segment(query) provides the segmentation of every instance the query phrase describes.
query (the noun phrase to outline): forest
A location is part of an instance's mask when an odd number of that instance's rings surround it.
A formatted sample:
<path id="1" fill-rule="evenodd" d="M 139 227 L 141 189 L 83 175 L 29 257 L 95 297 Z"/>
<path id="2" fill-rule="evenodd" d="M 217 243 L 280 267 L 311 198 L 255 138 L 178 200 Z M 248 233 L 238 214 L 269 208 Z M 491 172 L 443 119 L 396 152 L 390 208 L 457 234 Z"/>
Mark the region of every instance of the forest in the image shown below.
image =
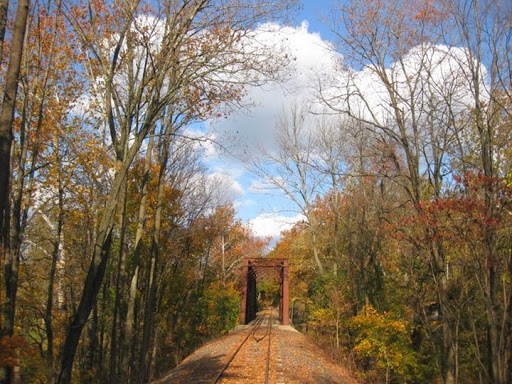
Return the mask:
<path id="1" fill-rule="evenodd" d="M 335 0 L 325 22 L 337 40 L 329 46 L 339 65 L 335 78 L 318 72 L 310 92 L 315 101 L 298 100 L 284 107 L 273 128 L 275 145 L 246 156 L 244 165 L 269 188 L 291 200 L 303 219 L 281 235 L 277 244 L 253 234 L 250 226 L 237 216 L 236 199 L 222 178 L 213 177 L 205 162 L 208 144 L 230 151 L 229 147 L 191 129 L 251 108 L 246 89 L 285 82 L 287 70 L 295 64 L 294 53 L 268 41 L 265 34 L 289 23 L 301 5 L 297 1 L 211 0 L 0 0 L 0 383 L 146 383 L 161 376 L 202 344 L 225 333 L 238 322 L 240 307 L 240 270 L 244 257 L 288 258 L 290 269 L 291 322 L 364 383 L 512 383 L 512 6 L 507 0 Z"/>

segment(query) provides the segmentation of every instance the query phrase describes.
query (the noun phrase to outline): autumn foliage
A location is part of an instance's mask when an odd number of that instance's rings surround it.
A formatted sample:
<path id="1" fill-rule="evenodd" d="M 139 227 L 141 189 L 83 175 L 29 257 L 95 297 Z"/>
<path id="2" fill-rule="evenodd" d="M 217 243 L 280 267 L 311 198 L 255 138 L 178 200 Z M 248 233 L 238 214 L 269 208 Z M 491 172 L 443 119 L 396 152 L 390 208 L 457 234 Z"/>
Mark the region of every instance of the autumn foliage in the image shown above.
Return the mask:
<path id="1" fill-rule="evenodd" d="M 19 8 L 29 13 L 25 25 L 16 21 L 14 12 L 5 1 L 7 34 L 1 36 L 2 90 L 14 104 L 13 123 L 4 124 L 2 139 L 9 139 L 10 147 L 3 146 L 2 173 L 10 181 L 2 186 L 2 241 L 0 305 L 0 382 L 41 382 L 52 383 L 89 382 L 133 383 L 148 382 L 176 364 L 199 345 L 231 329 L 239 317 L 239 270 L 243 256 L 260 257 L 268 242 L 253 238 L 249 229 L 234 216 L 233 197 L 221 180 L 207 173 L 199 143 L 210 139 L 183 134 L 190 124 L 223 117 L 240 106 L 245 85 L 262 83 L 282 66 L 280 59 L 254 50 L 246 36 L 262 22 L 279 17 L 293 2 L 273 2 L 260 6 L 252 2 L 172 1 L 95 1 L 20 3 Z M 4 58 L 20 62 L 15 78 L 4 71 Z M 2 112 L 8 115 L 8 103 L 2 103 Z"/>
<path id="2" fill-rule="evenodd" d="M 283 20 L 296 1 L 209 0 L 171 1 L 92 0 L 32 2 L 20 0 L 7 6 L 5 19 L 0 13 L 0 89 L 2 93 L 0 136 L 0 382 L 81 383 L 146 383 L 162 375 L 204 342 L 224 334 L 238 321 L 240 302 L 240 267 L 244 257 L 263 257 L 268 250 L 268 239 L 253 238 L 250 228 L 238 218 L 230 188 L 206 168 L 202 143 L 212 144 L 212 137 L 197 132 L 214 120 L 251 105 L 244 97 L 247 85 L 256 86 L 280 79 L 281 69 L 294 61 L 250 40 L 263 23 Z M 337 40 L 329 49 L 339 53 L 339 78 L 312 91 L 314 102 L 288 106 L 276 125 L 276 150 L 267 150 L 261 163 L 250 164 L 259 177 L 270 169 L 270 183 L 296 204 L 304 219 L 283 234 L 270 255 L 290 260 L 290 317 L 297 328 L 315 339 L 337 361 L 346 364 L 361 381 L 395 383 L 512 383 L 512 169 L 511 8 L 507 1 L 453 0 L 355 0 L 334 2 L 328 21 Z M 278 283 L 268 280 L 258 288 L 268 294 L 264 302 L 275 305 Z"/>

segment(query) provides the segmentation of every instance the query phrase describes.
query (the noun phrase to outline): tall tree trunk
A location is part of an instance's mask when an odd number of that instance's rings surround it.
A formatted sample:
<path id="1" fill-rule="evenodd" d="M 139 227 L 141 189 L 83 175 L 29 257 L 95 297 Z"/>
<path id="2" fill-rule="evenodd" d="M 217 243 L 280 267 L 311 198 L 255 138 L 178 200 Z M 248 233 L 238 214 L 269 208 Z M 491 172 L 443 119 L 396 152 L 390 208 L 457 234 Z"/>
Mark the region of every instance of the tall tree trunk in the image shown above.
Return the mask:
<path id="1" fill-rule="evenodd" d="M 385 63 L 381 63 L 381 78 L 388 91 L 398 131 L 398 138 L 405 154 L 407 169 L 407 176 L 409 180 L 409 185 L 406 189 L 418 213 L 422 214 L 422 209 L 419 205 L 422 199 L 423 185 L 420 169 L 420 156 L 421 150 L 419 146 L 418 129 L 418 120 L 414 117 L 417 112 L 413 99 L 411 104 L 412 121 L 408 124 L 398 100 L 400 93 L 395 89 L 396 85 L 392 82 L 387 73 Z M 451 323 L 451 311 L 449 307 L 448 286 L 448 278 L 446 274 L 446 256 L 437 236 L 432 236 L 432 240 L 429 246 L 429 250 L 433 267 L 433 275 L 436 285 L 436 292 L 442 315 L 440 320 L 442 332 L 441 360 L 441 372 L 444 384 L 453 384 L 455 380 L 455 355 L 453 330 Z M 433 195 L 437 195 L 440 191 L 436 191 Z M 410 129 L 413 133 L 411 137 Z M 431 230 L 427 228 L 427 232 Z"/>
<path id="2" fill-rule="evenodd" d="M 54 345 L 53 322 L 53 313 L 54 289 L 57 268 L 62 251 L 63 241 L 64 206 L 64 191 L 61 177 L 59 177 L 58 202 L 58 218 L 56 232 L 56 237 L 52 254 L 52 259 L 48 283 L 48 293 L 45 317 L 46 332 L 47 340 L 46 358 L 47 370 L 47 379 L 49 384 L 53 384 L 55 381 L 54 356 Z"/>
<path id="3" fill-rule="evenodd" d="M 95 306 L 97 296 L 101 286 L 107 262 L 109 257 L 112 240 L 112 227 L 103 228 L 102 234 L 106 237 L 99 245 L 96 241 L 92 263 L 89 270 L 81 297 L 80 303 L 69 327 L 63 348 L 62 347 L 61 369 L 57 383 L 70 383 L 74 358 L 81 334 L 91 311 Z"/>
<path id="4" fill-rule="evenodd" d="M 140 372 L 141 382 L 145 383 L 149 381 L 151 374 L 150 368 L 151 364 L 150 354 L 151 340 L 153 333 L 153 317 L 155 309 L 156 299 L 156 294 L 157 266 L 159 253 L 158 244 L 154 243 L 151 248 L 148 270 L 148 279 L 146 283 L 146 288 L 148 292 L 146 304 L 144 310 L 144 318 L 143 333 L 140 357 Z"/>
<path id="5" fill-rule="evenodd" d="M 10 241 L 9 237 L 10 221 L 10 205 L 9 201 L 11 172 L 11 148 L 13 136 L 13 123 L 18 84 L 29 9 L 29 0 L 19 0 L 17 9 L 10 54 L 0 115 L 0 233 L 0 251 L 2 255 L 1 259 L 4 263 L 6 295 L 4 307 L 5 315 L 1 335 L 12 335 L 14 328 L 15 306 L 18 274 L 19 258 L 10 252 Z"/>
<path id="6" fill-rule="evenodd" d="M 148 185 L 150 174 L 152 152 L 154 139 L 151 134 L 147 147 L 142 184 L 142 195 L 139 208 L 137 229 L 134 244 L 134 250 L 132 256 L 132 262 L 134 266 L 133 274 L 131 278 L 126 316 L 124 326 L 124 336 L 121 347 L 120 380 L 128 383 L 132 382 L 131 378 L 137 376 L 133 374 L 131 376 L 129 367 L 134 365 L 130 364 L 132 356 L 132 343 L 134 334 L 135 318 L 135 308 L 140 266 L 140 255 L 142 244 L 142 239 L 146 217 Z"/>
<path id="7" fill-rule="evenodd" d="M 148 277 L 146 287 L 148 294 L 147 300 L 144 312 L 144 323 L 142 344 L 140 360 L 141 368 L 140 366 L 141 382 L 147 382 L 151 377 L 150 347 L 152 330 L 153 314 L 155 308 L 157 285 L 156 287 L 157 275 L 157 267 L 159 259 L 160 243 L 160 234 L 162 218 L 163 202 L 163 195 L 165 184 L 165 177 L 169 155 L 169 149 L 172 126 L 169 122 L 162 143 L 160 161 L 160 167 L 158 179 L 158 187 L 156 207 L 154 218 L 154 228 L 150 253 Z"/>
<path id="8" fill-rule="evenodd" d="M 497 91 L 496 79 L 497 75 L 495 65 L 492 66 L 490 75 L 491 81 L 490 89 L 491 95 L 489 102 L 482 102 L 487 96 L 487 90 L 482 89 L 481 68 L 484 59 L 483 46 L 483 38 L 486 33 L 483 25 L 486 11 L 485 6 L 481 8 L 480 0 L 473 3 L 476 34 L 475 58 L 471 56 L 474 93 L 475 122 L 479 137 L 481 166 L 485 177 L 483 189 L 486 213 L 489 220 L 499 220 L 496 204 L 496 188 L 494 184 L 495 170 L 493 147 L 494 135 L 498 120 L 495 115 L 497 110 L 501 109 L 497 104 L 496 95 Z M 487 340 L 488 352 L 487 361 L 490 379 L 490 383 L 503 384 L 507 383 L 507 353 L 505 349 L 505 337 L 502 333 L 500 317 L 500 310 L 506 311 L 498 298 L 498 287 L 500 276 L 498 269 L 497 250 L 497 229 L 489 224 L 483 238 L 485 265 L 483 269 L 484 293 L 484 300 L 487 324 Z M 499 58 L 493 57 L 493 61 Z M 505 320 L 502 324 L 508 324 Z"/>
<path id="9" fill-rule="evenodd" d="M 455 345 L 454 330 L 449 320 L 452 318 L 451 310 L 449 306 L 448 293 L 449 288 L 448 279 L 446 272 L 446 263 L 444 259 L 445 255 L 440 245 L 432 244 L 431 252 L 434 265 L 434 273 L 437 292 L 437 296 L 440 308 L 441 316 L 441 328 L 443 344 L 441 350 L 441 372 L 444 384 L 451 384 L 455 383 L 455 370 L 456 366 Z"/>
<path id="10" fill-rule="evenodd" d="M 13 123 L 14 115 L 25 35 L 29 10 L 29 0 L 19 0 L 16 15 L 10 54 L 0 115 L 0 261 L 4 269 L 5 289 L 5 303 L 3 303 L 4 312 L 3 323 L 0 330 L 0 336 L 13 336 L 15 319 L 16 297 L 18 285 L 19 254 L 11 252 L 10 245 L 10 208 L 11 150 L 13 135 Z M 11 368 L 1 369 L 0 376 L 5 378 L 4 382 L 10 383 L 13 379 Z M 1 5 L 5 7 L 7 5 L 4 1 Z"/>
<path id="11" fill-rule="evenodd" d="M 118 264 L 116 277 L 115 290 L 115 300 L 111 336 L 109 380 L 110 383 L 120 383 L 118 373 L 118 355 L 119 349 L 118 342 L 121 329 L 121 306 L 125 276 L 125 272 L 126 254 L 125 250 L 126 224 L 127 182 L 125 178 L 123 193 L 121 199 L 120 230 Z"/>
<path id="12" fill-rule="evenodd" d="M 114 180 L 111 191 L 105 204 L 94 242 L 92 258 L 84 285 L 79 305 L 68 329 L 61 356 L 61 368 L 58 381 L 59 384 L 70 383 L 74 358 L 81 334 L 82 330 L 86 323 L 92 309 L 96 302 L 99 291 L 101 287 L 108 259 L 109 259 L 112 240 L 112 233 L 115 220 L 114 220 L 119 198 L 126 176 L 135 156 L 139 149 L 142 141 L 153 125 L 148 123 L 143 132 L 136 139 L 117 171 Z"/>
<path id="13" fill-rule="evenodd" d="M 107 336 L 107 330 L 106 332 L 107 322 L 105 321 L 99 321 L 99 329 L 97 358 L 93 362 L 93 372 L 97 372 L 96 379 L 98 383 L 103 383 L 108 382 L 109 374 L 106 363 L 107 353 L 107 344 L 106 340 Z M 101 317 L 108 316 L 107 308 L 111 308 L 112 304 L 110 300 L 110 279 L 107 279 L 103 285 L 101 300 L 97 301 L 101 304 L 100 307 L 99 314 Z"/>
<path id="14" fill-rule="evenodd" d="M 310 228 L 310 233 L 311 243 L 313 254 L 314 259 L 317 266 L 318 272 L 321 275 L 323 275 L 324 271 L 323 265 L 319 254 L 317 236 L 317 230 L 316 219 L 314 219 L 315 224 L 311 223 Z"/>
<path id="15" fill-rule="evenodd" d="M 340 229 L 340 213 L 339 194 L 336 173 L 334 169 L 331 169 L 332 192 L 333 194 L 332 205 L 334 213 L 333 243 L 335 260 L 334 265 L 337 269 L 338 264 L 336 264 L 340 262 L 340 247 L 339 243 L 341 230 Z"/>

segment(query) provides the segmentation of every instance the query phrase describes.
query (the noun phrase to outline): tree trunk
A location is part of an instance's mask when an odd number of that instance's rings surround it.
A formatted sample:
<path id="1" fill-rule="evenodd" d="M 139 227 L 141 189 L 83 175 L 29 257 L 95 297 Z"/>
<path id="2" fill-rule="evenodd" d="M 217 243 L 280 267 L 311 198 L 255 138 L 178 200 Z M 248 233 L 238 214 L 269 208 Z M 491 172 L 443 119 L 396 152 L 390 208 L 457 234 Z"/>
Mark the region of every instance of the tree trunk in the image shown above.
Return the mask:
<path id="1" fill-rule="evenodd" d="M 96 378 L 99 383 L 103 383 L 108 382 L 109 375 L 106 363 L 107 348 L 107 344 L 105 341 L 107 334 L 106 330 L 107 322 L 102 320 L 99 324 L 99 333 L 97 347 L 98 345 L 97 358 L 93 362 L 93 372 L 97 372 Z M 100 303 L 101 303 L 99 313 L 102 317 L 107 315 L 107 308 L 112 306 L 109 293 L 110 291 L 110 281 L 108 278 L 102 288 L 102 295 Z"/>
<path id="2" fill-rule="evenodd" d="M 130 372 L 131 353 L 135 322 L 135 308 L 140 266 L 140 255 L 142 244 L 142 239 L 146 217 L 147 197 L 151 163 L 152 151 L 154 139 L 150 136 L 146 153 L 144 169 L 144 174 L 142 182 L 142 195 L 139 209 L 136 234 L 134 244 L 134 249 L 131 262 L 135 265 L 133 274 L 131 278 L 126 316 L 124 327 L 124 336 L 121 347 L 122 353 L 120 367 L 120 380 L 128 383 L 132 382 L 131 377 L 137 375 L 131 375 Z"/>
<path id="3" fill-rule="evenodd" d="M 106 236 L 105 240 L 101 242 L 101 245 L 96 242 L 93 258 L 85 283 L 80 303 L 69 327 L 62 351 L 61 365 L 61 369 L 57 383 L 70 383 L 74 358 L 81 334 L 82 330 L 86 323 L 90 313 L 95 305 L 97 296 L 100 289 L 110 251 L 112 240 L 112 228 L 106 228 L 102 231 Z"/>
<path id="4" fill-rule="evenodd" d="M 155 214 L 154 215 L 154 229 L 150 254 L 148 278 L 146 288 L 148 295 L 144 313 L 143 341 L 142 342 L 140 366 L 141 382 L 147 382 L 151 377 L 151 372 L 150 368 L 151 364 L 149 352 L 150 348 L 152 328 L 153 314 L 155 307 L 156 297 L 157 265 L 159 260 L 160 240 L 160 234 L 162 218 L 163 202 L 163 195 L 165 183 L 165 176 L 169 155 L 170 135 L 172 127 L 168 126 L 164 135 L 161 151 L 159 176 L 158 181 L 158 190 Z"/>
<path id="5" fill-rule="evenodd" d="M 146 304 L 144 310 L 144 321 L 142 343 L 140 355 L 139 367 L 140 382 L 146 383 L 150 377 L 150 368 L 149 370 L 150 362 L 149 353 L 151 341 L 152 328 L 153 314 L 155 307 L 156 279 L 156 275 L 159 249 L 158 248 L 159 244 L 153 239 L 153 242 L 150 253 L 150 257 L 148 263 L 148 275 L 145 287 L 146 291 L 148 292 Z M 156 231 L 156 224 L 155 226 L 155 233 Z"/>
<path id="6" fill-rule="evenodd" d="M 110 253 L 115 214 L 120 194 L 129 168 L 140 146 L 143 139 L 146 136 L 143 131 L 132 145 L 126 157 L 120 166 L 115 176 L 111 192 L 105 205 L 94 243 L 93 253 L 91 262 L 82 293 L 79 305 L 69 327 L 62 350 L 61 361 L 61 369 L 58 381 L 59 384 L 65 384 L 70 383 L 73 363 L 82 330 L 97 299 Z M 149 130 L 150 126 L 148 124 L 145 129 L 146 134 Z"/>
<path id="7" fill-rule="evenodd" d="M 58 213 L 58 219 L 56 231 L 56 238 L 52 255 L 52 260 L 49 277 L 48 286 L 48 293 L 45 320 L 47 339 L 46 361 L 47 367 L 47 379 L 49 384 L 53 384 L 55 380 L 54 359 L 54 347 L 53 322 L 53 312 L 54 290 L 55 281 L 57 268 L 61 254 L 62 246 L 64 215 L 64 202 L 63 200 L 64 192 L 61 178 L 59 176 Z"/>
<path id="8" fill-rule="evenodd" d="M 135 316 L 135 309 L 140 266 L 137 263 L 131 280 L 126 318 L 124 326 L 124 337 L 122 341 L 122 349 L 123 353 L 121 357 L 120 372 L 120 377 L 124 382 L 129 383 L 133 382 L 132 378 L 137 376 L 134 371 L 130 371 L 130 366 L 133 366 L 134 362 L 132 359 L 134 349 L 132 344 L 134 340 Z"/>
<path id="9" fill-rule="evenodd" d="M 455 383 L 455 376 L 456 360 L 454 344 L 453 330 L 449 322 L 445 320 L 441 321 L 442 327 L 442 336 L 443 342 L 441 366 L 443 381 L 446 384 L 451 384 Z M 448 316 L 444 314 L 448 311 L 448 307 L 446 304 L 446 297 L 442 297 L 443 295 L 439 293 L 447 289 L 447 280 L 444 274 L 440 278 L 440 288 L 438 288 L 438 299 L 440 303 L 441 312 L 443 317 Z"/>
<path id="10" fill-rule="evenodd" d="M 13 136 L 12 129 L 21 63 L 27 22 L 29 10 L 29 0 L 19 0 L 18 4 L 10 54 L 0 115 L 0 242 L 0 251 L 2 255 L 1 260 L 4 261 L 6 294 L 4 307 L 5 315 L 1 335 L 12 335 L 14 328 L 15 306 L 18 274 L 19 258 L 10 252 L 9 230 L 10 226 L 10 205 L 9 201 L 11 170 L 11 148 Z"/>
<path id="11" fill-rule="evenodd" d="M 317 234 L 317 230 L 318 224 L 317 226 L 316 220 L 313 216 L 314 214 L 312 209 L 308 203 L 306 208 L 307 218 L 309 222 L 310 236 L 310 242 L 312 249 L 313 254 L 313 258 L 316 264 L 318 273 L 321 275 L 324 273 L 324 270 L 322 262 L 320 258 L 318 247 Z"/>
<path id="12" fill-rule="evenodd" d="M 4 268 L 5 290 L 4 319 L 0 333 L 0 338 L 5 335 L 12 336 L 14 331 L 15 312 L 18 283 L 19 256 L 17 252 L 13 254 L 10 248 L 10 205 L 9 201 L 11 172 L 11 150 L 13 135 L 13 123 L 19 76 L 29 9 L 29 0 L 19 0 L 17 10 L 9 60 L 5 81 L 5 86 L 0 115 L 0 260 Z M 0 376 L 5 376 L 5 382 L 9 383 L 13 380 L 11 368 L 6 368 Z M 6 2 L 0 4 L 5 7 Z"/>
<path id="13" fill-rule="evenodd" d="M 487 324 L 487 342 L 488 350 L 487 363 L 491 383 L 502 384 L 507 383 L 507 376 L 506 351 L 503 347 L 505 343 L 500 322 L 500 310 L 506 310 L 500 302 L 497 294 L 500 277 L 497 268 L 498 264 L 497 257 L 497 231 L 495 227 L 489 226 L 485 232 L 483 238 L 485 265 L 483 269 L 484 291 L 484 300 Z M 474 5 L 475 9 L 475 18 L 478 36 L 478 42 L 475 60 L 476 64 L 472 69 L 474 77 L 475 111 L 475 122 L 479 137 L 481 166 L 485 177 L 483 189 L 486 213 L 489 220 L 500 220 L 497 214 L 496 201 L 496 189 L 494 185 L 495 169 L 493 149 L 494 134 L 497 123 L 494 115 L 499 108 L 493 94 L 487 106 L 481 101 L 485 92 L 481 88 L 480 68 L 483 58 L 481 35 L 484 33 L 480 24 L 480 2 L 476 1 Z M 493 71 L 491 75 L 492 83 L 494 84 L 496 75 Z M 491 86 L 491 92 L 496 92 L 495 85 Z M 503 330 L 506 335 L 509 330 Z M 505 327 L 508 322 L 504 321 Z"/>
<path id="14" fill-rule="evenodd" d="M 455 345 L 456 341 L 453 334 L 453 328 L 450 321 L 453 317 L 449 304 L 448 292 L 449 288 L 448 278 L 446 272 L 445 256 L 441 245 L 434 242 L 431 245 L 431 257 L 433 265 L 433 270 L 436 286 L 438 302 L 439 302 L 441 319 L 440 319 L 442 335 L 441 358 L 440 364 L 441 366 L 441 374 L 443 379 L 443 383 L 447 384 L 451 384 L 455 383 L 455 370 L 456 366 Z"/>
<path id="15" fill-rule="evenodd" d="M 335 260 L 334 265 L 337 266 L 337 264 L 340 260 L 340 247 L 339 243 L 340 237 L 340 211 L 339 196 L 337 180 L 335 170 L 331 169 L 332 192 L 333 194 L 332 206 L 334 211 L 334 223 L 333 240 L 334 254 Z"/>
<path id="16" fill-rule="evenodd" d="M 120 220 L 120 231 L 119 248 L 118 263 L 115 288 L 115 299 L 112 325 L 110 355 L 110 372 L 109 383 L 116 383 L 120 382 L 118 372 L 118 354 L 119 350 L 118 341 L 121 328 L 121 305 L 125 276 L 125 272 L 126 254 L 125 250 L 126 224 L 127 185 L 127 184 L 126 178 L 121 199 L 122 209 Z"/>

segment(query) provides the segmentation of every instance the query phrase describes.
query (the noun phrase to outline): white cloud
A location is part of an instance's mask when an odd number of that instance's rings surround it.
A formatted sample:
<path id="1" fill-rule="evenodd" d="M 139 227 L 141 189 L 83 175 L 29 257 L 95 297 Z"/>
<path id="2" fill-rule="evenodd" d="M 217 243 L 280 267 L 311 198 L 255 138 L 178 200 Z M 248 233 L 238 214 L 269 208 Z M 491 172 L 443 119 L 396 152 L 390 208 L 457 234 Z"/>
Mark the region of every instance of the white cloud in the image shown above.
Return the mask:
<path id="1" fill-rule="evenodd" d="M 286 80 L 281 84 L 273 83 L 262 86 L 251 86 L 246 89 L 245 103 L 252 101 L 256 106 L 249 111 L 238 111 L 224 119 L 209 122 L 209 128 L 213 129 L 219 142 L 228 147 L 240 158 L 245 159 L 261 146 L 270 153 L 275 149 L 274 130 L 277 117 L 280 113 L 288 111 L 292 104 L 305 105 L 311 110 L 319 113 L 328 109 L 319 99 L 320 86 L 323 97 L 331 98 L 331 103 L 341 111 L 350 108 L 353 113 L 373 118 L 383 125 L 393 113 L 390 104 L 388 92 L 380 77 L 369 66 L 356 70 L 340 65 L 343 61 L 342 56 L 334 50 L 332 44 L 322 39 L 318 33 L 309 33 L 307 21 L 298 27 L 281 27 L 271 24 L 265 25 L 258 35 L 259 42 L 275 49 L 277 55 L 285 53 L 293 58 L 290 65 L 281 72 Z M 388 76 L 395 84 L 398 92 L 403 100 L 414 99 L 416 104 L 425 100 L 419 100 L 424 87 L 418 86 L 411 92 L 407 81 L 418 80 L 420 85 L 429 81 L 433 87 L 432 93 L 441 100 L 449 91 L 457 108 L 462 109 L 473 100 L 464 81 L 469 76 L 465 71 L 467 60 L 467 54 L 462 48 L 425 44 L 411 49 L 401 63 L 391 63 L 387 69 Z M 310 129 L 315 129 L 314 116 L 309 125 Z M 482 78 L 486 77 L 485 69 L 483 69 Z M 403 110 L 408 110 L 409 105 L 405 104 Z"/>
<path id="2" fill-rule="evenodd" d="M 231 165 L 227 168 L 223 166 L 222 167 L 217 165 L 213 169 L 215 173 L 217 173 L 227 175 L 231 177 L 232 178 L 236 179 L 240 177 L 246 173 L 245 169 L 236 165 L 234 165 L 234 166 L 230 164 Z"/>
<path id="3" fill-rule="evenodd" d="M 235 204 L 235 205 L 237 208 L 244 207 L 252 207 L 257 205 L 257 202 L 253 199 L 252 199 L 248 198 L 250 199 L 246 199 L 238 200 Z"/>
<path id="4" fill-rule="evenodd" d="M 251 227 L 254 235 L 260 237 L 270 237 L 275 238 L 280 236 L 281 232 L 292 228 L 295 223 L 305 220 L 305 217 L 303 215 L 299 214 L 293 217 L 287 217 L 280 215 L 276 213 L 264 213 L 249 221 L 249 224 Z"/>
<path id="5" fill-rule="evenodd" d="M 273 189 L 275 188 L 275 187 L 264 180 L 262 179 L 253 179 L 250 184 L 249 189 L 250 192 L 255 193 L 267 193 Z"/>
<path id="6" fill-rule="evenodd" d="M 330 43 L 323 40 L 319 34 L 308 32 L 308 24 L 304 21 L 300 27 L 284 27 L 271 24 L 265 25 L 258 35 L 258 41 L 276 49 L 276 55 L 286 55 L 291 58 L 289 66 L 280 72 L 285 81 L 279 84 L 275 83 L 270 83 L 263 86 L 251 86 L 246 89 L 245 103 L 252 103 L 256 106 L 249 111 L 239 111 L 222 120 L 211 121 L 209 125 L 221 143 L 232 150 L 236 156 L 243 158 L 254 150 L 261 146 L 270 149 L 274 144 L 273 134 L 275 125 L 276 116 L 290 107 L 294 102 L 298 104 L 305 103 L 311 106 L 315 103 L 315 88 L 319 78 L 328 73 L 331 77 L 336 73 L 339 57 L 334 52 Z"/>
<path id="7" fill-rule="evenodd" d="M 212 184 L 218 186 L 215 188 L 222 188 L 224 193 L 228 193 L 231 196 L 241 196 L 245 193 L 243 188 L 237 180 L 231 175 L 227 172 L 223 170 L 218 171 L 210 174 L 208 177 Z"/>
<path id="8" fill-rule="evenodd" d="M 277 116 L 291 107 L 293 103 L 304 104 L 318 112 L 323 108 L 318 101 L 318 85 L 322 83 L 323 89 L 338 100 L 340 109 L 345 109 L 348 103 L 343 94 L 352 93 L 351 107 L 360 109 L 361 113 L 368 113 L 367 108 L 371 108 L 377 120 L 385 121 L 390 114 L 389 96 L 379 77 L 368 66 L 357 70 L 340 67 L 342 57 L 318 34 L 308 32 L 307 22 L 298 27 L 285 27 L 268 24 L 257 32 L 258 44 L 275 49 L 276 55 L 286 53 L 292 58 L 291 65 L 281 73 L 288 80 L 282 84 L 270 83 L 263 86 L 248 86 L 243 103 L 254 103 L 255 107 L 250 110 L 242 110 L 220 120 L 206 122 L 208 134 L 203 126 L 192 134 L 215 140 L 242 159 L 260 146 L 271 152 L 275 148 L 274 133 Z M 272 213 L 260 213 L 264 210 L 281 209 L 282 200 L 274 199 L 263 200 L 256 196 L 276 191 L 261 180 L 249 180 L 240 163 L 222 155 L 220 147 L 208 140 L 200 145 L 206 154 L 205 159 L 213 171 L 212 177 L 221 178 L 227 189 L 238 196 L 237 207 L 242 209 L 245 217 L 254 217 L 257 211 L 253 207 L 258 206 L 260 215 L 250 221 L 256 235 L 277 237 L 282 230 L 289 229 L 301 216 L 291 218 Z M 463 105 L 470 96 L 460 79 L 464 78 L 460 64 L 464 62 L 464 51 L 459 48 L 451 48 L 440 46 L 419 46 L 404 57 L 403 69 L 391 62 L 387 72 L 399 85 L 398 90 L 405 100 L 412 97 L 406 83 L 410 76 L 426 82 L 425 60 L 431 66 L 428 79 L 436 79 L 434 93 L 441 98 L 447 84 L 452 84 L 458 92 L 454 94 L 459 105 Z M 310 120 L 309 129 L 314 126 L 314 120 Z M 369 104 L 362 102 L 363 97 Z M 242 185 L 248 187 L 245 192 Z"/>
<path id="9" fill-rule="evenodd" d="M 431 99 L 435 98 L 440 100 L 449 99 L 451 103 L 452 113 L 464 110 L 473 103 L 473 97 L 467 82 L 471 76 L 467 71 L 469 67 L 468 62 L 469 54 L 462 48 L 441 45 L 423 44 L 413 48 L 398 62 L 391 63 L 386 69 L 386 77 L 392 82 L 395 92 L 399 95 L 398 99 L 399 107 L 405 111 L 405 117 L 410 118 L 411 106 L 414 106 L 416 115 L 429 110 Z M 373 66 L 369 65 L 359 71 L 353 70 L 338 73 L 337 80 L 324 85 L 324 97 L 333 100 L 332 104 L 340 111 L 350 110 L 352 114 L 361 116 L 380 125 L 386 125 L 387 121 L 393 120 L 394 113 L 388 90 L 381 76 L 377 74 Z M 486 70 L 482 65 L 481 69 L 481 79 L 486 79 Z M 480 87 L 485 88 L 483 80 Z M 443 108 L 440 104 L 435 108 Z M 415 116 L 421 120 L 422 116 Z"/>

